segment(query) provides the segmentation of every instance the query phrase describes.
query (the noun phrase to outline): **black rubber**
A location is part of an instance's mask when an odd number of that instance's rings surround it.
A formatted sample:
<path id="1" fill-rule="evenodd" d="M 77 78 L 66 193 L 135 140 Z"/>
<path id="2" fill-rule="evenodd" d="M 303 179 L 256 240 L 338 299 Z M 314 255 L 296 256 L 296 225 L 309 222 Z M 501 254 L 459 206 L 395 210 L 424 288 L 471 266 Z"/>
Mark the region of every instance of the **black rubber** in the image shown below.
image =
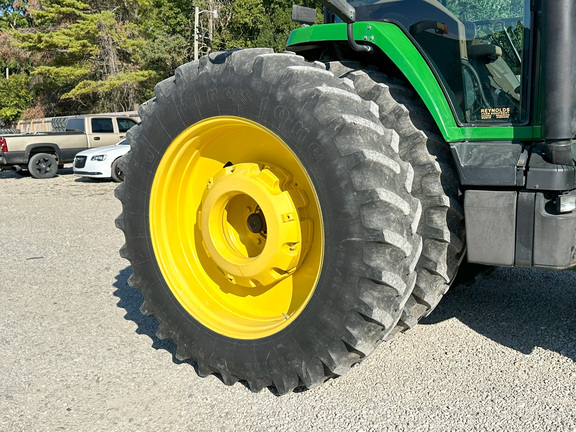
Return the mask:
<path id="1" fill-rule="evenodd" d="M 413 173 L 410 165 L 401 161 L 394 148 L 395 133 L 383 127 L 375 114 L 374 105 L 363 101 L 346 82 L 335 77 L 320 63 L 309 63 L 299 56 L 288 54 L 274 54 L 271 50 L 255 49 L 215 53 L 177 69 L 175 76 L 158 84 L 155 89 L 156 97 L 140 108 L 142 123 L 128 132 L 132 150 L 125 156 L 125 180 L 116 190 L 116 196 L 122 201 L 123 212 L 117 220 L 117 226 L 124 231 L 126 242 L 120 254 L 131 261 L 134 272 L 128 282 L 142 291 L 144 301 L 141 310 L 156 317 L 159 323 L 158 337 L 173 339 L 177 346 L 177 358 L 195 360 L 200 375 L 219 373 L 226 384 L 231 385 L 240 380 L 247 382 L 252 392 L 274 386 L 280 395 L 299 387 L 315 387 L 329 378 L 343 374 L 373 351 L 396 327 L 416 280 L 415 266 L 421 252 L 421 238 L 416 232 L 421 212 L 420 202 L 410 195 Z M 325 237 L 324 259 L 320 277 L 313 296 L 301 314 L 288 327 L 269 337 L 253 340 L 231 339 L 204 327 L 178 303 L 161 275 L 151 244 L 148 211 L 150 189 L 159 162 L 170 143 L 186 128 L 203 119 L 219 115 L 235 115 L 253 120 L 273 131 L 291 148 L 307 171 L 317 193 L 322 211 Z"/>
<path id="2" fill-rule="evenodd" d="M 415 325 L 420 318 L 430 313 L 437 305 L 455 278 L 465 251 L 465 235 L 463 211 L 459 189 L 459 179 L 454 167 L 449 147 L 444 140 L 428 110 L 410 87 L 401 80 L 392 78 L 373 68 L 364 68 L 358 63 L 333 62 L 328 64 L 329 69 L 338 76 L 350 79 L 360 96 L 377 104 L 379 108 L 379 116 L 383 125 L 396 131 L 399 136 L 399 152 L 402 159 L 411 164 L 415 173 L 414 185 L 412 194 L 422 202 L 423 215 L 418 230 L 423 239 L 423 251 L 417 266 L 418 275 L 415 289 L 404 309 L 402 323 L 406 329 Z"/>
<path id="3" fill-rule="evenodd" d="M 45 179 L 54 177 L 56 175 L 58 168 L 58 163 L 56 159 L 53 155 L 45 153 L 38 153 L 30 157 L 28 165 L 28 170 L 30 174 L 33 178 L 40 179 Z"/>
<path id="4" fill-rule="evenodd" d="M 121 162 L 121 158 L 117 158 L 112 164 L 111 169 L 111 177 L 114 182 L 118 182 L 119 183 L 123 181 L 124 179 L 123 165 Z"/>

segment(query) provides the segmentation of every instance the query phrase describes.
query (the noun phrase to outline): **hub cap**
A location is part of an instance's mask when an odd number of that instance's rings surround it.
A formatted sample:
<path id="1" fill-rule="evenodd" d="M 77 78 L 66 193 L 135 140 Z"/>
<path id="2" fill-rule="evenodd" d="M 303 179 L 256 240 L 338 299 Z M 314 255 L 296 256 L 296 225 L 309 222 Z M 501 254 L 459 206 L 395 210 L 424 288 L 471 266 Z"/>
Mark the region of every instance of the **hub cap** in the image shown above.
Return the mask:
<path id="1" fill-rule="evenodd" d="M 267 286 L 279 281 L 295 271 L 300 260 L 302 245 L 301 226 L 296 205 L 287 191 L 283 190 L 281 186 L 287 183 L 288 177 L 281 174 L 275 174 L 270 167 L 261 168 L 257 163 L 243 163 L 224 168 L 209 180 L 202 201 L 199 219 L 203 242 L 207 253 L 230 282 L 248 287 Z"/>

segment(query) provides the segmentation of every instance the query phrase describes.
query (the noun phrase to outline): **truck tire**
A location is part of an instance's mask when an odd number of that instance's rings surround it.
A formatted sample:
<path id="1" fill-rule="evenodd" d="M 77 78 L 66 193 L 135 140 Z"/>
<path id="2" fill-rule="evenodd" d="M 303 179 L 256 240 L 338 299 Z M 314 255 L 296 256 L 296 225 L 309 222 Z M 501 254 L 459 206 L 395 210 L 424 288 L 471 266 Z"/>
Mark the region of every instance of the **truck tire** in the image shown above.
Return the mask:
<path id="1" fill-rule="evenodd" d="M 399 150 L 401 159 L 411 164 L 415 173 L 414 186 L 411 193 L 421 201 L 423 213 L 418 230 L 423 239 L 423 251 L 417 266 L 418 275 L 416 285 L 411 297 L 405 306 L 401 322 L 406 329 L 415 325 L 420 318 L 428 314 L 435 308 L 454 280 L 465 251 L 465 238 L 464 219 L 459 187 L 459 178 L 453 166 L 453 162 L 449 147 L 442 137 L 430 113 L 415 93 L 403 81 L 389 77 L 375 69 L 369 68 L 363 69 L 359 63 L 332 62 L 327 66 L 335 75 L 350 79 L 359 95 L 367 100 L 372 101 L 378 105 L 380 119 L 383 125 L 396 131 L 400 137 Z"/>
<path id="2" fill-rule="evenodd" d="M 40 179 L 45 179 L 54 177 L 56 175 L 58 168 L 58 163 L 56 159 L 53 155 L 46 153 L 38 153 L 30 157 L 28 164 L 28 170 L 30 174 L 33 178 Z"/>
<path id="3" fill-rule="evenodd" d="M 159 324 L 158 337 L 171 339 L 177 344 L 177 359 L 193 359 L 201 376 L 217 373 L 227 386 L 243 380 L 253 392 L 273 386 L 280 395 L 299 387 L 314 387 L 345 372 L 364 358 L 395 329 L 415 283 L 415 267 L 421 251 L 421 239 L 416 233 L 421 210 L 419 201 L 410 195 L 413 174 L 410 166 L 400 160 L 394 147 L 395 133 L 381 126 L 371 104 L 364 101 L 343 81 L 335 77 L 320 63 L 310 63 L 295 55 L 274 53 L 266 48 L 215 53 L 177 68 L 175 76 L 156 85 L 155 97 L 138 110 L 143 123 L 128 131 L 131 150 L 125 157 L 125 180 L 115 191 L 124 208 L 116 223 L 127 240 L 120 253 L 132 263 L 131 285 L 139 288 L 143 295 L 142 313 L 154 315 Z"/>
<path id="4" fill-rule="evenodd" d="M 123 181 L 124 179 L 123 165 L 120 160 L 122 158 L 118 158 L 112 163 L 111 168 L 111 177 L 114 182 L 118 182 L 119 183 Z"/>

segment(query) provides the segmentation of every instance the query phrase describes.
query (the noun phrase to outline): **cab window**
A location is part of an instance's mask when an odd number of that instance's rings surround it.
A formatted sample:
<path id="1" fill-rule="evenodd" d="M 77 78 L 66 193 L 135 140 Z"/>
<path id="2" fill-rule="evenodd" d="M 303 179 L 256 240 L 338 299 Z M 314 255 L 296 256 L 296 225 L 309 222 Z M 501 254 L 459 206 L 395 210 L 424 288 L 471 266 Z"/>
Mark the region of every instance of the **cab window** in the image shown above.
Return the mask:
<path id="1" fill-rule="evenodd" d="M 358 21 L 385 20 L 396 23 L 410 35 L 433 68 L 446 91 L 458 119 L 462 123 L 523 123 L 527 121 L 526 97 L 529 84 L 525 69 L 529 24 L 525 18 L 526 0 L 357 0 L 348 2 L 356 7 Z"/>
<path id="2" fill-rule="evenodd" d="M 91 121 L 92 133 L 114 133 L 113 123 L 111 118 L 92 118 Z"/>
<path id="3" fill-rule="evenodd" d="M 117 118 L 118 126 L 120 134 L 121 133 L 127 132 L 130 128 L 137 124 L 135 121 L 129 118 Z"/>

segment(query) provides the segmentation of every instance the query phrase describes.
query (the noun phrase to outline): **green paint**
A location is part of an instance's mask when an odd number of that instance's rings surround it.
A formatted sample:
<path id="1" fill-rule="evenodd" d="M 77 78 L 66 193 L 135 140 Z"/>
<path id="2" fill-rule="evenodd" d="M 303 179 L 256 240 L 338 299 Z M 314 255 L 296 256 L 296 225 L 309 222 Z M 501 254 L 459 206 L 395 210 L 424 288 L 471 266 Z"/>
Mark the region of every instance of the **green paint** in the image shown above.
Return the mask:
<path id="1" fill-rule="evenodd" d="M 354 38 L 358 41 L 367 40 L 380 48 L 396 65 L 415 89 L 431 113 L 446 141 L 450 142 L 469 141 L 488 141 L 535 140 L 540 137 L 540 128 L 527 126 L 477 126 L 471 127 L 459 126 L 444 94 L 435 76 L 422 56 L 407 36 L 395 25 L 391 23 L 375 22 L 359 22 L 354 25 Z M 304 27 L 293 31 L 287 43 L 288 47 L 295 45 L 313 42 L 332 41 L 346 41 L 346 24 L 340 23 Z"/>

